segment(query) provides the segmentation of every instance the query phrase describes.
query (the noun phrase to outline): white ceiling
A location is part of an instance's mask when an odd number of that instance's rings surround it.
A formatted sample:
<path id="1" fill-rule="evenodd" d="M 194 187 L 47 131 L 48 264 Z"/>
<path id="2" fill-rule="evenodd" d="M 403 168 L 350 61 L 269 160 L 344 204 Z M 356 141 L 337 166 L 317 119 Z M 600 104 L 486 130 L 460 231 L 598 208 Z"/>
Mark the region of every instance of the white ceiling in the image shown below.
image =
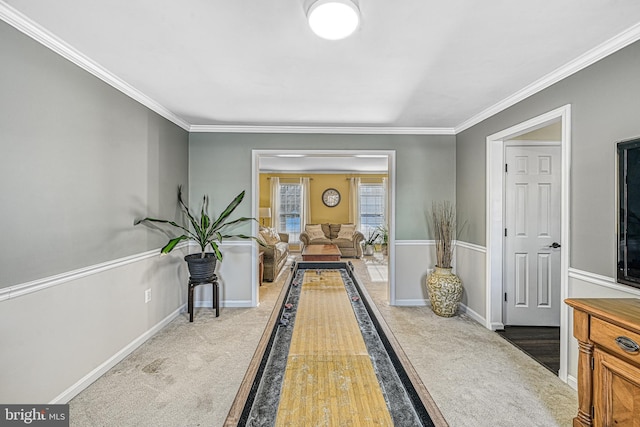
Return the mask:
<path id="1" fill-rule="evenodd" d="M 358 0 L 362 16 L 361 25 L 353 37 L 339 41 L 326 41 L 312 34 L 305 21 L 304 0 L 253 1 L 249 0 L 121 0 L 99 1 L 73 0 L 0 0 L 0 17 L 15 26 L 28 29 L 80 62 L 84 62 L 142 101 L 192 131 L 265 126 L 283 127 L 421 129 L 431 133 L 459 131 L 468 122 L 518 96 L 522 97 L 613 50 L 640 38 L 640 0 L 440 0 Z"/>

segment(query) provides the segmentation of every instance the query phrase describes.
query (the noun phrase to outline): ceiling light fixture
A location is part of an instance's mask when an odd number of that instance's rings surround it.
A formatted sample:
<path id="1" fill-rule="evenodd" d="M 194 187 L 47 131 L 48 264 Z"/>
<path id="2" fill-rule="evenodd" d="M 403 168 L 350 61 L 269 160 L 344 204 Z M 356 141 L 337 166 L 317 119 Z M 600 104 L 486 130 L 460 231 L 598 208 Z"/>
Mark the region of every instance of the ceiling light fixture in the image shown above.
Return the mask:
<path id="1" fill-rule="evenodd" d="M 316 0 L 308 9 L 307 14 L 310 27 L 315 34 L 322 38 L 330 40 L 338 40 L 343 39 L 349 36 L 358 28 L 360 20 L 359 10 L 356 4 L 350 0 Z"/>

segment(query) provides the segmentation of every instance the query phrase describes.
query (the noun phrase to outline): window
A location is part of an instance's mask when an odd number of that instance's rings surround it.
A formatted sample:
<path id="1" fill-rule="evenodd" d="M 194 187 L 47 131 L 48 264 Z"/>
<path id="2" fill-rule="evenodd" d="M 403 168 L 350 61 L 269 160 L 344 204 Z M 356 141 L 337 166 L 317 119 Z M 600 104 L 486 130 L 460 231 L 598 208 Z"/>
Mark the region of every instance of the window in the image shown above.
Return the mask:
<path id="1" fill-rule="evenodd" d="M 284 233 L 289 233 L 289 243 L 299 243 L 299 237 L 301 230 L 301 214 L 302 200 L 301 198 L 302 188 L 301 184 L 280 184 L 280 208 L 278 222 L 278 231 Z"/>
<path id="2" fill-rule="evenodd" d="M 366 183 L 360 185 L 360 229 L 367 238 L 370 233 L 378 227 L 386 225 L 385 212 L 385 189 L 383 184 L 372 184 Z"/>

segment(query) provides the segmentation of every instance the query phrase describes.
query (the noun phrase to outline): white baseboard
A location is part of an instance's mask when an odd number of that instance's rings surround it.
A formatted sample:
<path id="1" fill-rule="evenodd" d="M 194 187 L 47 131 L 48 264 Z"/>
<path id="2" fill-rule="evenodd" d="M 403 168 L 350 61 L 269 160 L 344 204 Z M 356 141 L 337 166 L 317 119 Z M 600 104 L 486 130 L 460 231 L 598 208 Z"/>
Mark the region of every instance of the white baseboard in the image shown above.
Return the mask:
<path id="1" fill-rule="evenodd" d="M 484 326 L 486 323 L 486 319 L 473 310 L 471 309 L 467 306 L 461 303 L 459 307 L 460 311 L 466 314 L 474 320 Z"/>
<path id="2" fill-rule="evenodd" d="M 574 377 L 570 375 L 567 375 L 567 384 L 573 389 L 577 391 L 578 387 L 577 379 Z"/>
<path id="3" fill-rule="evenodd" d="M 490 323 L 488 328 L 493 331 L 499 330 L 503 330 L 504 328 L 504 324 L 501 322 L 493 322 L 491 323 Z"/>
<path id="4" fill-rule="evenodd" d="M 249 300 L 231 300 L 227 301 L 220 301 L 220 307 L 235 308 L 252 308 L 251 301 Z M 194 307 L 199 308 L 213 308 L 213 302 L 209 299 L 206 301 L 198 300 L 194 302 Z"/>
<path id="5" fill-rule="evenodd" d="M 428 301 L 424 299 L 396 299 L 394 306 L 425 306 L 430 305 Z"/>
<path id="6" fill-rule="evenodd" d="M 403 299 L 399 300 L 396 300 L 396 306 L 426 306 L 430 307 L 431 305 L 430 300 L 420 299 Z M 476 312 L 471 309 L 463 304 L 459 304 L 459 311 L 467 315 L 482 325 L 485 325 L 485 319 Z"/>
<path id="7" fill-rule="evenodd" d="M 110 358 L 52 400 L 49 404 L 64 404 L 68 402 L 129 355 L 150 338 L 176 318 L 182 312 L 187 309 L 185 304 L 170 314 L 157 324 L 148 330 L 133 341 Z"/>

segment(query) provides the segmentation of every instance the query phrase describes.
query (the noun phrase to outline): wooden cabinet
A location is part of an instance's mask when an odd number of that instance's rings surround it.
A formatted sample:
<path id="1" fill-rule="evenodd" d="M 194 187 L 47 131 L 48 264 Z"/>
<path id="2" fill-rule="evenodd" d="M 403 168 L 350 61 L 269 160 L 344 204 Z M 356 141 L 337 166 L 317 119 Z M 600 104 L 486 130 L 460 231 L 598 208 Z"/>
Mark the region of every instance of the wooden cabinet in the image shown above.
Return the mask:
<path id="1" fill-rule="evenodd" d="M 569 299 L 565 302 L 574 309 L 574 334 L 579 344 L 578 375 L 578 392 L 579 404 L 578 413 L 573 422 L 574 427 L 583 426 L 619 426 L 640 427 L 640 299 Z"/>
<path id="2" fill-rule="evenodd" d="M 594 390 L 599 391 L 594 396 L 594 425 L 611 426 L 640 426 L 640 370 L 635 366 L 596 348 L 594 352 Z"/>

